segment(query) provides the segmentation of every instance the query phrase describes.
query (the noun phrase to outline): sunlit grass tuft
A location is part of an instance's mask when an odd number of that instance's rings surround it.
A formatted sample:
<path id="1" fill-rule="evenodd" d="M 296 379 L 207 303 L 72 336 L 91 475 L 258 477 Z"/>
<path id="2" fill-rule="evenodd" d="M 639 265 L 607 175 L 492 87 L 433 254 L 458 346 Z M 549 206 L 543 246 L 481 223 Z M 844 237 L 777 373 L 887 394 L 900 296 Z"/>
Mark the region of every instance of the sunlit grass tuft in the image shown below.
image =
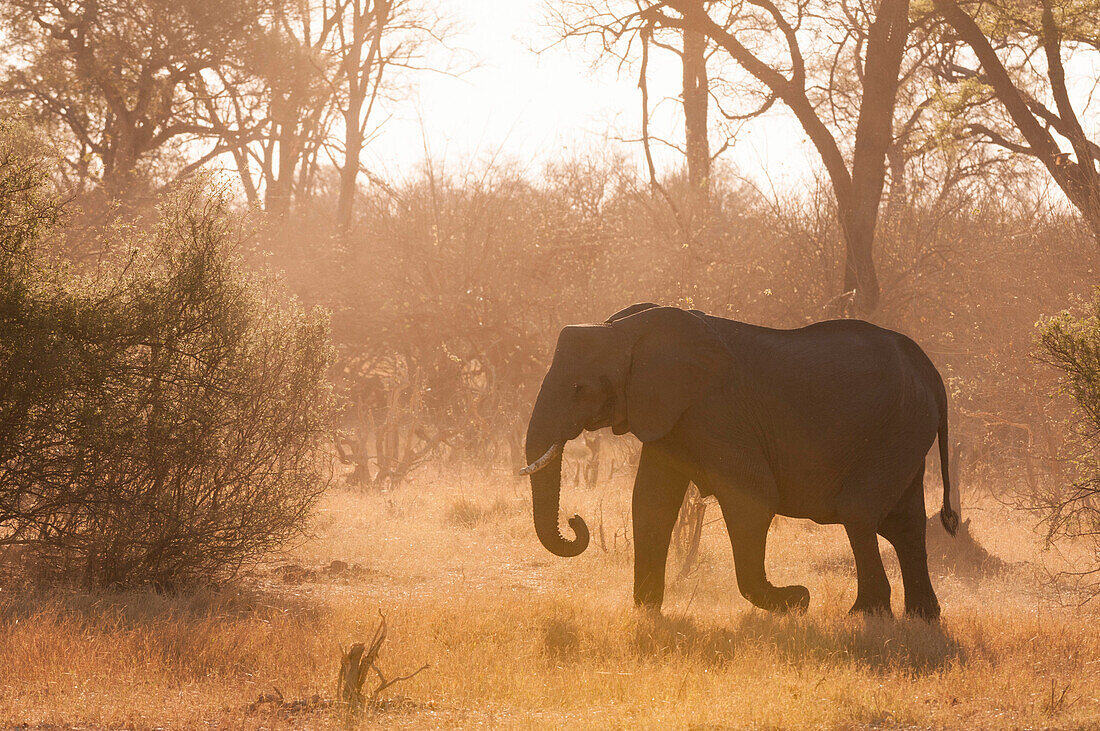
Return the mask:
<path id="1" fill-rule="evenodd" d="M 483 503 L 465 496 L 460 496 L 450 500 L 445 513 L 445 521 L 447 525 L 471 528 L 508 512 L 512 506 L 506 501 L 499 498 L 488 504 Z"/>

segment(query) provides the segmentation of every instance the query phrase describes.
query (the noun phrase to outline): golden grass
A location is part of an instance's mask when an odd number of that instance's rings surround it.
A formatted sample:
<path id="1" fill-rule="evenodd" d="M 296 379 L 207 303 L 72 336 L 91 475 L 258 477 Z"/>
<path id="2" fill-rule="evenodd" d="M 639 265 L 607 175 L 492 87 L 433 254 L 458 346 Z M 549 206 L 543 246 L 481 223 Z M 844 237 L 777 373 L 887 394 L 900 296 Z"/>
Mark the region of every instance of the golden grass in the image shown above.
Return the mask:
<path id="1" fill-rule="evenodd" d="M 630 483 L 621 479 L 593 490 L 565 486 L 566 509 L 582 512 L 596 533 L 601 515 L 609 550 L 617 532 L 617 548 L 603 552 L 596 542 L 578 559 L 558 559 L 543 551 L 533 534 L 525 484 L 509 476 L 430 476 L 388 494 L 361 495 L 338 490 L 326 498 L 315 522 L 315 538 L 223 591 L 177 599 L 152 594 L 90 595 L 55 590 L 0 596 L 0 725 L 151 728 L 340 728 L 341 719 L 329 710 L 284 717 L 269 709 L 248 712 L 250 702 L 277 687 L 287 699 L 333 694 L 340 647 L 369 639 L 381 608 L 390 620 L 390 636 L 380 660 L 389 675 L 410 672 L 427 661 L 431 669 L 386 691 L 384 708 L 361 717 L 361 727 L 648 728 L 1075 728 L 1100 726 L 1100 609 L 1063 607 L 1035 581 L 1036 541 L 1024 522 L 998 506 L 970 513 L 979 539 L 1009 564 L 1003 572 L 985 573 L 970 564 L 934 561 L 944 618 L 939 626 L 902 619 L 848 617 L 856 585 L 843 529 L 787 520 L 778 521 L 770 541 L 769 572 L 776 583 L 804 582 L 814 595 L 808 614 L 781 618 L 752 609 L 736 592 L 731 553 L 721 521 L 708 525 L 699 568 L 670 586 L 663 618 L 639 612 L 630 605 L 631 553 L 623 545 Z M 902 599 L 894 557 L 884 549 L 899 613 Z"/>

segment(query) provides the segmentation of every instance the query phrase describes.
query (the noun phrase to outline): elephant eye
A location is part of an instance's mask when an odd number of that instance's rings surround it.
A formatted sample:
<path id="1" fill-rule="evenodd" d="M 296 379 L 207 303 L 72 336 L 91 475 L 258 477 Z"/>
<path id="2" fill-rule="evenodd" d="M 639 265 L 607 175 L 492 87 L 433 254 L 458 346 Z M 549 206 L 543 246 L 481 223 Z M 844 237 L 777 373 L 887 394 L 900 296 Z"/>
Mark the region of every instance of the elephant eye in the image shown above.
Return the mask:
<path id="1" fill-rule="evenodd" d="M 578 383 L 573 385 L 573 392 L 575 396 L 578 396 L 582 393 L 584 386 Z"/>

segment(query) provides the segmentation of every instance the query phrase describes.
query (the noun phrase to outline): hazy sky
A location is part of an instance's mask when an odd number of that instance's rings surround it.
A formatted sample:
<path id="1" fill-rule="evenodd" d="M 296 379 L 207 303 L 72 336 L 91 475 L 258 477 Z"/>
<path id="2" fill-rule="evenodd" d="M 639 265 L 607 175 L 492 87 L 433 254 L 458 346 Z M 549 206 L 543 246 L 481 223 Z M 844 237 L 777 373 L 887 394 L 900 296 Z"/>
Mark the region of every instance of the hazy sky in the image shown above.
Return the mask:
<path id="1" fill-rule="evenodd" d="M 497 159 L 525 164 L 533 174 L 545 160 L 566 157 L 581 151 L 615 145 L 613 137 L 636 137 L 640 122 L 640 98 L 635 70 L 627 70 L 619 78 L 611 65 L 593 70 L 591 53 L 578 46 L 557 46 L 536 55 L 531 49 L 544 48 L 553 42 L 553 32 L 543 25 L 543 0 L 444 0 L 444 12 L 462 28 L 451 44 L 468 52 L 465 62 L 474 61 L 479 65 L 457 78 L 425 72 L 418 77 L 417 88 L 363 157 L 368 166 L 385 177 L 405 175 L 422 162 L 426 143 L 434 160 L 453 172 L 461 172 L 469 163 Z M 742 132 L 735 147 L 723 157 L 757 180 L 764 168 L 775 181 L 803 176 L 812 157 L 806 148 L 801 130 L 787 116 L 774 114 Z M 650 67 L 650 103 L 660 105 L 653 117 L 654 133 L 678 141 L 683 139 L 682 119 L 673 100 L 660 102 L 662 97 L 676 97 L 680 81 L 678 58 L 655 50 Z M 624 147 L 641 162 L 641 147 L 636 144 Z"/>

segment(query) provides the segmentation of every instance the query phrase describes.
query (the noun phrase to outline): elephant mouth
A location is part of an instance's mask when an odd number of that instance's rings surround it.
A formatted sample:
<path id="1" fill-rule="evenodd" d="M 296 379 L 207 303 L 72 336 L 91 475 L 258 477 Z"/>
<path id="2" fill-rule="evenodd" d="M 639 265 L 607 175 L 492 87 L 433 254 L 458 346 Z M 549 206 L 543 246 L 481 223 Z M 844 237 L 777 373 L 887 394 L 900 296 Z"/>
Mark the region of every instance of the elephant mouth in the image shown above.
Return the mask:
<path id="1" fill-rule="evenodd" d="M 586 431 L 594 431 L 611 425 L 611 421 L 609 417 L 600 416 L 591 420 L 585 424 L 584 429 Z"/>
<path id="2" fill-rule="evenodd" d="M 596 415 L 579 426 L 575 426 L 572 435 L 551 445 L 543 455 L 518 471 L 519 476 L 529 476 L 542 470 L 561 454 L 566 442 L 578 436 L 582 431 L 595 431 L 612 425 L 616 434 L 626 433 L 625 420 L 620 423 L 614 424 L 614 402 L 609 400 L 600 409 Z"/>
<path id="3" fill-rule="evenodd" d="M 588 421 L 584 427 L 584 431 L 595 431 L 599 429 L 611 426 L 618 426 L 613 424 L 614 418 L 614 402 L 608 401 L 593 418 Z"/>

